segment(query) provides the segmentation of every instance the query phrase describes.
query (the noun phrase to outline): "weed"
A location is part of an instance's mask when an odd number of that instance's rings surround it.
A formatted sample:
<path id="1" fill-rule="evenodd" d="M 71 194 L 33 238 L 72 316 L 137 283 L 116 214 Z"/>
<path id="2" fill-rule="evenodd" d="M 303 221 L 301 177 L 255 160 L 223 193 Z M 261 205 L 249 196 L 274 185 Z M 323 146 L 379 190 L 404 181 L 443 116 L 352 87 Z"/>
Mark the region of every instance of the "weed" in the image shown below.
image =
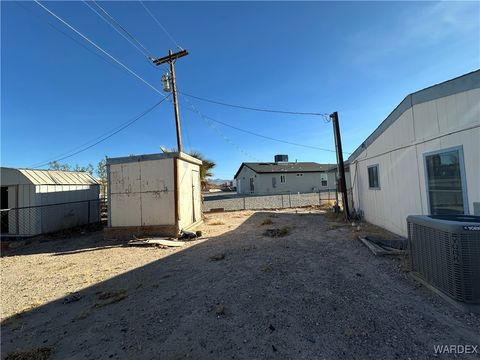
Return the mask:
<path id="1" fill-rule="evenodd" d="M 212 225 L 225 225 L 225 222 L 218 220 L 210 222 L 207 224 Z"/>
<path id="2" fill-rule="evenodd" d="M 225 307 L 222 305 L 221 305 L 217 307 L 216 312 L 217 316 L 221 316 L 225 315 Z"/>
<path id="3" fill-rule="evenodd" d="M 46 347 L 41 347 L 43 348 L 39 348 L 26 351 L 15 352 L 8 354 L 5 358 L 5 360 L 46 360 L 48 359 L 50 355 L 51 349 Z"/>
<path id="4" fill-rule="evenodd" d="M 127 296 L 127 291 L 123 289 L 116 291 L 105 292 L 101 292 L 98 297 L 98 299 L 102 302 L 94 304 L 94 307 L 100 307 L 114 303 L 118 302 L 125 299 L 128 295 Z"/>
<path id="5" fill-rule="evenodd" d="M 219 261 L 225 259 L 225 253 L 221 253 L 219 254 L 213 255 L 209 257 L 209 260 L 212 261 Z"/>
<path id="6" fill-rule="evenodd" d="M 290 234 L 291 230 L 289 227 L 285 226 L 286 227 L 271 229 L 267 229 L 264 233 L 263 235 L 266 236 L 275 238 L 276 237 L 282 237 L 286 236 Z"/>
<path id="7" fill-rule="evenodd" d="M 269 225 L 273 224 L 273 221 L 269 218 L 265 219 L 261 222 L 260 226 L 261 225 Z"/>

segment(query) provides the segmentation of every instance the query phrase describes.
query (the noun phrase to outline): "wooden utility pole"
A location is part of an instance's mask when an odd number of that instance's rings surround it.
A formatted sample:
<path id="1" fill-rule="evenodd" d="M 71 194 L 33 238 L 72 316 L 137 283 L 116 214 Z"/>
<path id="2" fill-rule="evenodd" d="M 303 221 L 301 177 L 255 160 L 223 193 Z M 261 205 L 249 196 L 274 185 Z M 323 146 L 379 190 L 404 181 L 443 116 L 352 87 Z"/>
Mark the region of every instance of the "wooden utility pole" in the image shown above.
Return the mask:
<path id="1" fill-rule="evenodd" d="M 158 66 L 164 63 L 169 63 L 171 75 L 171 83 L 172 87 L 173 101 L 175 116 L 176 126 L 177 144 L 178 152 L 182 152 L 181 129 L 179 112 L 178 107 L 177 95 L 175 73 L 174 64 L 177 59 L 184 56 L 188 55 L 188 51 L 184 50 L 174 53 L 169 49 L 169 55 L 158 59 L 153 60 L 153 63 Z"/>
<path id="2" fill-rule="evenodd" d="M 348 220 L 350 216 L 349 211 L 347 193 L 345 174 L 345 170 L 344 165 L 342 148 L 340 132 L 338 116 L 338 112 L 334 112 L 329 116 L 332 120 L 336 148 L 337 160 L 337 164 L 339 176 L 339 183 L 337 184 L 340 188 L 342 195 L 342 199 L 345 217 Z"/>

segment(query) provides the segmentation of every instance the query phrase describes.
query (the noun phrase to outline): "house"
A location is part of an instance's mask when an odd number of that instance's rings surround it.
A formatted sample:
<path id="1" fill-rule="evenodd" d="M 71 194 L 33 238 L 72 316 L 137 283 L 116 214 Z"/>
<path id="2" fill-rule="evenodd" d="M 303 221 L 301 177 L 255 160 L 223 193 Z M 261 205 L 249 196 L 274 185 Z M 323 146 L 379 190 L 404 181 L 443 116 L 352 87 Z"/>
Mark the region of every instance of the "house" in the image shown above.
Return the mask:
<path id="1" fill-rule="evenodd" d="M 11 235 L 18 236 L 32 236 L 56 231 L 86 224 L 99 222 L 99 182 L 89 174 L 84 172 L 23 169 L 0 167 L 1 183 L 1 229 L 2 237 Z"/>
<path id="2" fill-rule="evenodd" d="M 104 231 L 105 238 L 126 238 L 148 236 L 169 236 L 176 237 L 180 231 L 189 229 L 202 222 L 200 171 L 201 161 L 182 152 L 167 153 L 113 158 L 107 158 L 107 176 L 109 205 L 108 226 Z"/>
<path id="3" fill-rule="evenodd" d="M 242 194 L 265 195 L 269 194 L 302 193 L 335 190 L 336 186 L 336 165 L 330 164 L 320 164 L 313 162 L 288 162 L 288 158 L 282 158 L 287 161 L 280 161 L 260 163 L 242 163 L 234 177 L 236 181 L 237 193 Z M 275 160 L 280 160 L 277 155 Z"/>
<path id="4" fill-rule="evenodd" d="M 355 209 L 362 211 L 366 220 L 403 236 L 407 236 L 406 216 L 416 214 L 479 214 L 480 200 L 480 70 L 478 70 L 408 95 L 348 159 L 353 189 L 353 201 Z"/>

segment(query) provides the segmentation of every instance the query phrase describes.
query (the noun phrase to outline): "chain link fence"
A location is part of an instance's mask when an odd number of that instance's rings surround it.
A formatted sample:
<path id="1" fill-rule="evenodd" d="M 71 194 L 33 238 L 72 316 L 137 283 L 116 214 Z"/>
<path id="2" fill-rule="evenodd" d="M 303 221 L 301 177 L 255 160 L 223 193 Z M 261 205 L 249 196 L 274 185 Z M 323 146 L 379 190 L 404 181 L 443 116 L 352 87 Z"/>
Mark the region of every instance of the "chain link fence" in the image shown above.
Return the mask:
<path id="1" fill-rule="evenodd" d="M 218 211 L 253 210 L 270 209 L 289 208 L 313 206 L 319 206 L 329 204 L 334 204 L 336 200 L 336 193 L 334 190 L 308 193 L 289 193 L 269 195 L 253 195 L 220 193 L 218 194 L 208 194 L 203 197 L 203 212 Z M 338 195 L 339 202 L 341 205 L 341 194 Z"/>
<path id="2" fill-rule="evenodd" d="M 88 224 L 99 222 L 101 219 L 100 214 L 105 205 L 103 205 L 103 199 L 88 200 L 22 207 L 1 210 L 1 232 L 2 236 L 7 235 L 30 236 L 62 230 Z"/>

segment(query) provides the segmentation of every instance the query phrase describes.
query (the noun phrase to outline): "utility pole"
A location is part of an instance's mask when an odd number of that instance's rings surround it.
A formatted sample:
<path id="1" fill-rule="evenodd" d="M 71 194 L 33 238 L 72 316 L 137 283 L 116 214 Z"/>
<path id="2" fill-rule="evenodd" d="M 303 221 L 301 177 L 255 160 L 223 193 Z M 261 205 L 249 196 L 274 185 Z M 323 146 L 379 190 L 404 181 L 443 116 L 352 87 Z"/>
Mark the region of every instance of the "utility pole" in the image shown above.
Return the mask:
<path id="1" fill-rule="evenodd" d="M 181 129 L 179 112 L 178 107 L 177 95 L 175 73 L 174 64 L 177 59 L 184 56 L 188 55 L 188 51 L 184 50 L 174 53 L 169 49 L 169 55 L 158 59 L 153 60 L 153 63 L 158 66 L 164 63 L 169 63 L 171 76 L 171 81 L 173 97 L 173 101 L 175 116 L 176 126 L 177 144 L 178 152 L 182 152 Z"/>
<path id="2" fill-rule="evenodd" d="M 342 193 L 342 201 L 346 220 L 348 220 L 350 216 L 349 211 L 347 193 L 344 164 L 340 132 L 338 116 L 337 111 L 329 115 L 332 120 L 335 141 L 337 158 L 337 164 L 339 176 L 338 182 L 337 186 L 339 186 Z"/>

